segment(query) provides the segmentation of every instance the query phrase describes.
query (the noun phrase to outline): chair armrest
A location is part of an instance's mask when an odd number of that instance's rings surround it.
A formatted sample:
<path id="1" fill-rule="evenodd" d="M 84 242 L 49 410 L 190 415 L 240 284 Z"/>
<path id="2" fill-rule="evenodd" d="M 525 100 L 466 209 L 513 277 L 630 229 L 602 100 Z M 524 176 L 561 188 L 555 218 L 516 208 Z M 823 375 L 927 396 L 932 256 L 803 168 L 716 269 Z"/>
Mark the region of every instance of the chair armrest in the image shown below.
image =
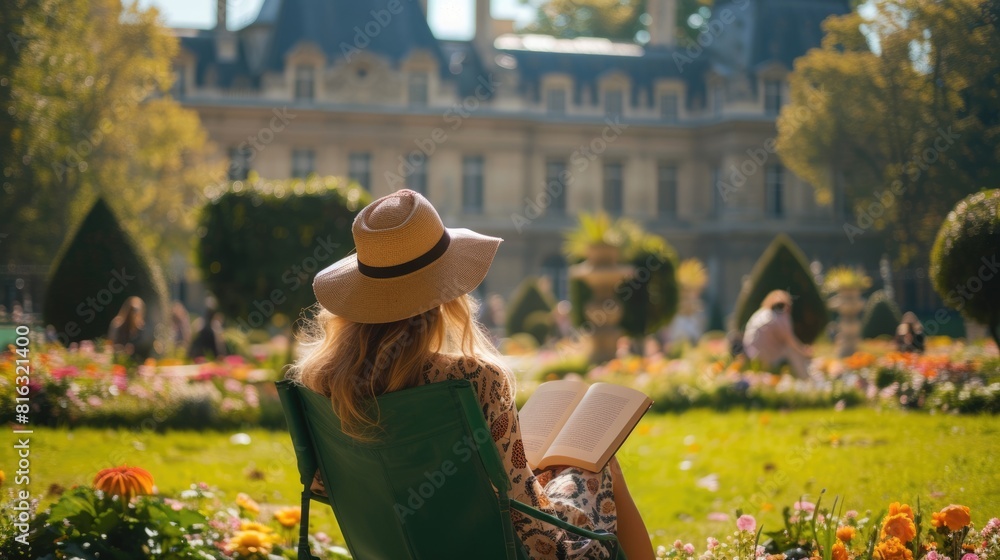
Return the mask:
<path id="1" fill-rule="evenodd" d="M 512 508 L 520 512 L 575 534 L 596 540 L 604 542 L 614 547 L 617 552 L 616 558 L 623 560 L 628 560 L 622 551 L 616 535 L 609 533 L 600 533 L 588 530 L 578 527 L 528 505 L 516 500 L 510 500 L 510 504 Z"/>

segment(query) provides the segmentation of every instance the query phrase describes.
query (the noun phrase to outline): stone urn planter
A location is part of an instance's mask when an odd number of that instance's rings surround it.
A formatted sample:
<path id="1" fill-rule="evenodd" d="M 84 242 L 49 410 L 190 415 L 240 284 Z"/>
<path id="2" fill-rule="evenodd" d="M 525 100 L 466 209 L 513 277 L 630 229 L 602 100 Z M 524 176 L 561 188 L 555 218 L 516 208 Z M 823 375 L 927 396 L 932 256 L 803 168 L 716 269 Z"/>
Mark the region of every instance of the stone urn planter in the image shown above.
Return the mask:
<path id="1" fill-rule="evenodd" d="M 569 268 L 569 278 L 582 280 L 591 291 L 591 298 L 585 305 L 584 314 L 590 327 L 591 341 L 590 360 L 594 363 L 600 363 L 616 358 L 617 343 L 622 334 L 619 324 L 625 311 L 615 296 L 616 287 L 634 274 L 634 266 L 619 264 L 620 251 L 618 247 L 604 243 L 596 243 L 588 247 L 586 260 Z"/>
<path id="2" fill-rule="evenodd" d="M 862 328 L 860 317 L 866 303 L 861 293 L 871 286 L 871 278 L 859 271 L 844 267 L 831 269 L 827 274 L 824 284 L 824 291 L 833 295 L 828 301 L 828 307 L 838 313 L 837 332 L 834 340 L 836 356 L 841 357 L 846 357 L 854 354 L 857 350 Z"/>

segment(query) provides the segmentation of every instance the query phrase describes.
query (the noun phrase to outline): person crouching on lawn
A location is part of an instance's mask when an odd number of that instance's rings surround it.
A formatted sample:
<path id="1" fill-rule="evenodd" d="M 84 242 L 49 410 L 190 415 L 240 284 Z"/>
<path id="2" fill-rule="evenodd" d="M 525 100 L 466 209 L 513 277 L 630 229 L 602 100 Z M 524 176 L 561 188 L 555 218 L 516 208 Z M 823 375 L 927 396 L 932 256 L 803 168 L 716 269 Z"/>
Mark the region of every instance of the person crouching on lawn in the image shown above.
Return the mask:
<path id="1" fill-rule="evenodd" d="M 794 333 L 791 316 L 792 306 L 792 299 L 789 293 L 783 290 L 774 290 L 767 295 L 758 310 L 748 320 L 743 339 L 744 351 L 749 359 L 759 361 L 763 367 L 773 371 L 784 363 L 788 364 L 795 377 L 802 379 L 808 377 L 808 367 L 812 353 L 811 348 L 798 340 Z"/>
<path id="2" fill-rule="evenodd" d="M 484 331 L 475 321 L 478 304 L 469 294 L 483 281 L 502 240 L 465 229 L 446 228 L 429 201 L 415 191 L 401 190 L 365 206 L 352 225 L 357 252 L 318 272 L 313 285 L 320 308 L 305 326 L 307 354 L 294 365 L 290 376 L 307 388 L 329 397 L 346 434 L 359 437 L 376 422 L 365 414 L 366 402 L 379 395 L 420 385 L 453 379 L 466 379 L 471 382 L 511 481 L 510 499 L 521 501 L 586 529 L 616 533 L 630 560 L 653 559 L 653 551 L 647 531 L 629 492 L 618 463 L 614 460 L 600 473 L 574 468 L 557 468 L 532 473 L 526 463 L 514 398 L 513 378 Z M 605 558 L 609 553 L 598 541 L 591 541 L 523 515 L 514 516 L 513 525 L 534 558 Z M 322 484 L 317 478 L 312 490 L 322 492 Z"/>

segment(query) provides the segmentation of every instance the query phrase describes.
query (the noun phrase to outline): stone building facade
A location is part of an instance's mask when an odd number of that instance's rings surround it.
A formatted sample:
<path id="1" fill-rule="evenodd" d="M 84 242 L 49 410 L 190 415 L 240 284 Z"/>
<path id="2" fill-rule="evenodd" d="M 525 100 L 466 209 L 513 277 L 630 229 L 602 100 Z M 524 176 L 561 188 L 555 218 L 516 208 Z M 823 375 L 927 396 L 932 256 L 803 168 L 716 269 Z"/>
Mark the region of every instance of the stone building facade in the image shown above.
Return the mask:
<path id="1" fill-rule="evenodd" d="M 470 41 L 438 40 L 427 25 L 424 2 L 409 0 L 265 0 L 256 19 L 242 29 L 178 30 L 182 49 L 175 63 L 175 96 L 198 113 L 221 155 L 230 159 L 230 179 L 241 180 L 250 169 L 269 179 L 322 174 L 350 176 L 379 197 L 404 186 L 426 193 L 451 227 L 468 227 L 506 239 L 483 289 L 507 296 L 526 275 L 550 276 L 556 294 L 565 298 L 566 263 L 561 253 L 562 237 L 581 212 L 603 211 L 632 218 L 665 237 L 683 257 L 698 257 L 706 263 L 711 279 L 706 294 L 717 319 L 730 312 L 745 276 L 768 243 L 778 232 L 787 232 L 812 260 L 863 264 L 874 271 L 878 256 L 846 240 L 840 196 L 830 205 L 817 204 L 812 188 L 783 167 L 773 148 L 776 115 L 788 96 L 787 76 L 796 58 L 820 43 L 822 19 L 848 10 L 847 0 L 718 0 L 705 32 L 694 42 L 677 40 L 675 0 L 649 0 L 649 42 L 643 45 L 588 38 L 568 40 L 512 33 L 512 23 L 492 19 L 488 0 L 476 0 L 476 36 Z M 225 22 L 225 1 L 219 0 L 219 20 Z"/>

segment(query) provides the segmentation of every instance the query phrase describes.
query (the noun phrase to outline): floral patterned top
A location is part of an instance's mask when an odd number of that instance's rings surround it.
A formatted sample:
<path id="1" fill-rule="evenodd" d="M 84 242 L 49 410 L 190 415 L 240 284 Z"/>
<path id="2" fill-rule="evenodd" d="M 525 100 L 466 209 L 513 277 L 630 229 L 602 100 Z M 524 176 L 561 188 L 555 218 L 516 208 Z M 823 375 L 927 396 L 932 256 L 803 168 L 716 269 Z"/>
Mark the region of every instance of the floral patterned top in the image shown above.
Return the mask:
<path id="1" fill-rule="evenodd" d="M 472 384 L 512 484 L 510 498 L 528 504 L 579 527 L 593 531 L 616 532 L 617 517 L 612 487 L 612 476 L 608 467 L 601 472 L 595 473 L 576 468 L 563 467 L 532 472 L 527 465 L 510 378 L 500 367 L 472 358 L 438 354 L 425 365 L 421 375 L 421 384 L 457 379 L 468 379 Z M 601 543 L 575 535 L 512 510 L 511 515 L 515 529 L 534 559 L 600 559 L 609 557 L 608 551 Z"/>

